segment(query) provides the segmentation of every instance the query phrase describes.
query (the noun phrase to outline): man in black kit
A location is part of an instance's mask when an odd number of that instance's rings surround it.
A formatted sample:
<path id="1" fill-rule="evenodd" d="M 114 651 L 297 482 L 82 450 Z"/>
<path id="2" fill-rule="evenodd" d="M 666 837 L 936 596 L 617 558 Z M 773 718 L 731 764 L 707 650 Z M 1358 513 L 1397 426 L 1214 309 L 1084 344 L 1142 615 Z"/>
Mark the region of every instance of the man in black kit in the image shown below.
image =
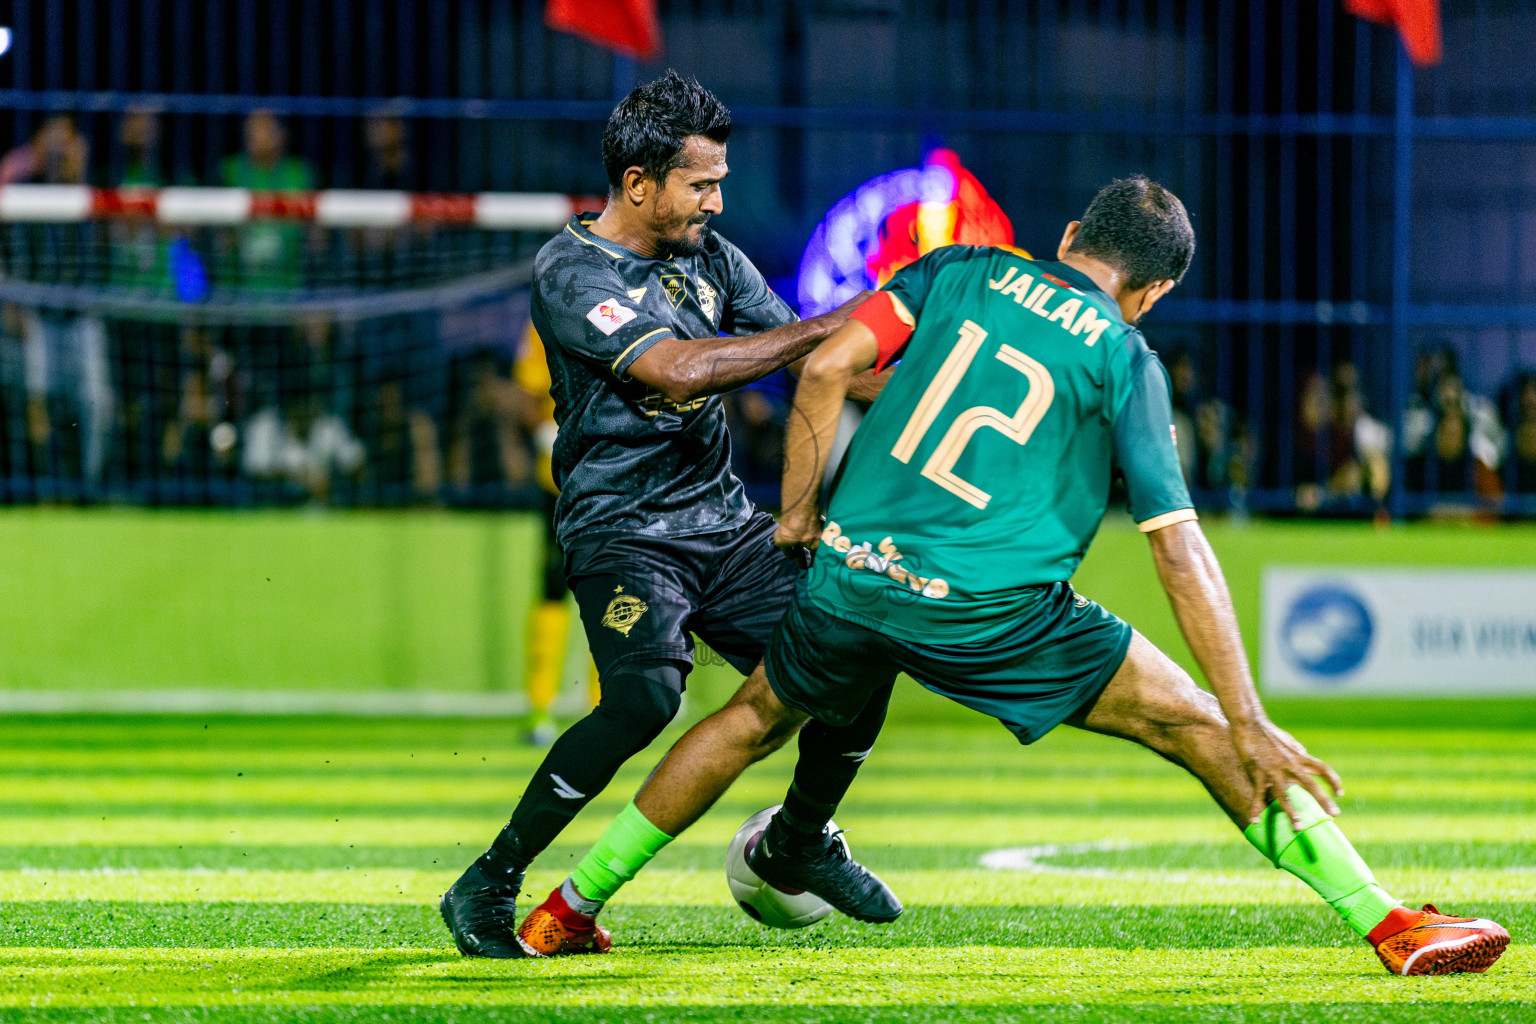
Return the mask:
<path id="1" fill-rule="evenodd" d="M 629 758 L 652 742 L 677 712 L 692 659 L 692 631 L 744 674 L 762 673 L 761 656 L 794 591 L 798 570 L 773 544 L 774 520 L 754 507 L 733 473 L 721 395 L 800 360 L 840 326 L 863 295 L 832 313 L 801 322 L 738 250 L 706 225 L 721 210 L 730 120 L 726 107 L 695 81 L 670 73 L 629 93 L 610 117 L 602 143 L 611 196 L 603 214 L 578 214 L 538 253 L 531 318 L 547 349 L 559 432 L 554 451 L 557 535 L 602 684 L 599 706 L 559 737 L 527 787 L 507 826 L 440 901 L 442 915 L 464 955 L 507 958 L 608 950 L 608 933 L 592 924 L 578 892 L 557 890 L 535 914 L 559 922 L 516 934 L 516 902 L 527 866 Z M 894 919 L 901 906 L 880 880 L 847 857 L 845 844 L 823 840 L 817 814 L 841 798 L 884 722 L 885 700 L 873 700 L 861 719 L 838 731 L 812 721 L 800 735 L 801 756 L 785 812 L 819 824 L 781 860 L 799 861 L 870 920 Z M 880 382 L 870 379 L 855 397 L 872 398 Z"/>

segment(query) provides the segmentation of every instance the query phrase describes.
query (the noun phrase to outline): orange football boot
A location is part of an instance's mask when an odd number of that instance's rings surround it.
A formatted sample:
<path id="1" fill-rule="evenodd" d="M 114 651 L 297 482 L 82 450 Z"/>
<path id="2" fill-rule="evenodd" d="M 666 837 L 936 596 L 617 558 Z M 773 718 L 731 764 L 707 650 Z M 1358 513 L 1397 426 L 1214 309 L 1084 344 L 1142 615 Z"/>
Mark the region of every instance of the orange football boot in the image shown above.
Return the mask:
<path id="1" fill-rule="evenodd" d="M 1396 975 L 1436 975 L 1469 972 L 1480 973 L 1487 970 L 1505 950 L 1510 938 L 1505 928 L 1486 918 L 1469 919 L 1440 914 L 1433 905 L 1426 904 L 1420 912 L 1401 907 L 1395 909 L 1366 936 L 1387 970 Z"/>
<path id="2" fill-rule="evenodd" d="M 557 887 L 547 899 L 527 916 L 518 930 L 517 940 L 528 957 L 549 957 L 561 955 L 609 952 L 612 944 L 610 932 L 596 923 L 594 918 L 577 912 L 570 907 Z"/>

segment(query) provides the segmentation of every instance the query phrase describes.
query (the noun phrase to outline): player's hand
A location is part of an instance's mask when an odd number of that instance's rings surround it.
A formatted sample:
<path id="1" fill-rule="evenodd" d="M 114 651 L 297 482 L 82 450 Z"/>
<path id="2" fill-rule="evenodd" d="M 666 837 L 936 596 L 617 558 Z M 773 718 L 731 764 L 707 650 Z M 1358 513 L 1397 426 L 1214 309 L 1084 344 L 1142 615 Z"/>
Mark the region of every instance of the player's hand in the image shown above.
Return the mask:
<path id="1" fill-rule="evenodd" d="M 1253 798 L 1247 814 L 1249 822 L 1258 821 L 1269 802 L 1276 800 L 1291 819 L 1293 828 L 1300 829 L 1301 823 L 1287 793 L 1288 786 L 1298 785 L 1311 794 L 1331 816 L 1341 813 L 1333 798 L 1318 781 L 1319 776 L 1325 779 L 1334 794 L 1342 795 L 1344 791 L 1340 778 L 1328 764 L 1310 755 L 1298 741 L 1267 719 L 1252 723 L 1234 723 L 1231 728 L 1236 752 L 1254 788 Z"/>
<path id="2" fill-rule="evenodd" d="M 822 518 L 814 508 L 801 506 L 787 511 L 781 515 L 774 537 L 774 542 L 786 556 L 794 560 L 803 568 L 809 568 L 814 548 L 819 541 L 822 528 Z"/>

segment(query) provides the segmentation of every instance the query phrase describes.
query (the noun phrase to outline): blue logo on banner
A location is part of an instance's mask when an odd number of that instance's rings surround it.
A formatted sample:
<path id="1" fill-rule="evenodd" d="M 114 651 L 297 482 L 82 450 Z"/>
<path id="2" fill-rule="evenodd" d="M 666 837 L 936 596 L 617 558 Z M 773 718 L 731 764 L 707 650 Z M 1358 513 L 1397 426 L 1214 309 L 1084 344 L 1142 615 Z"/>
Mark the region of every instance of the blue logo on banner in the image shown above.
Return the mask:
<path id="1" fill-rule="evenodd" d="M 1341 676 L 1357 668 L 1366 659 L 1373 634 L 1373 623 L 1366 606 L 1355 594 L 1336 585 L 1323 585 L 1306 590 L 1293 602 L 1285 620 L 1281 638 L 1286 654 L 1297 667 L 1311 674 L 1326 677 Z"/>

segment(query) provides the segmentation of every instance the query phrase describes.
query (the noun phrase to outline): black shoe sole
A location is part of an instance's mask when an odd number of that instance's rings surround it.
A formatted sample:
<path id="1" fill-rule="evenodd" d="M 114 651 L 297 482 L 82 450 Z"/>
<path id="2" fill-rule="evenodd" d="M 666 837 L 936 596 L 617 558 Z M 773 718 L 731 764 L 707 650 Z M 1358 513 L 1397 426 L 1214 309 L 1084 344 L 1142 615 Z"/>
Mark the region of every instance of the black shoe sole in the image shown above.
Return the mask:
<path id="1" fill-rule="evenodd" d="M 874 924 L 878 925 L 891 923 L 899 918 L 904 909 L 887 916 L 879 916 L 868 914 L 847 914 L 847 916 L 865 923 Z"/>

